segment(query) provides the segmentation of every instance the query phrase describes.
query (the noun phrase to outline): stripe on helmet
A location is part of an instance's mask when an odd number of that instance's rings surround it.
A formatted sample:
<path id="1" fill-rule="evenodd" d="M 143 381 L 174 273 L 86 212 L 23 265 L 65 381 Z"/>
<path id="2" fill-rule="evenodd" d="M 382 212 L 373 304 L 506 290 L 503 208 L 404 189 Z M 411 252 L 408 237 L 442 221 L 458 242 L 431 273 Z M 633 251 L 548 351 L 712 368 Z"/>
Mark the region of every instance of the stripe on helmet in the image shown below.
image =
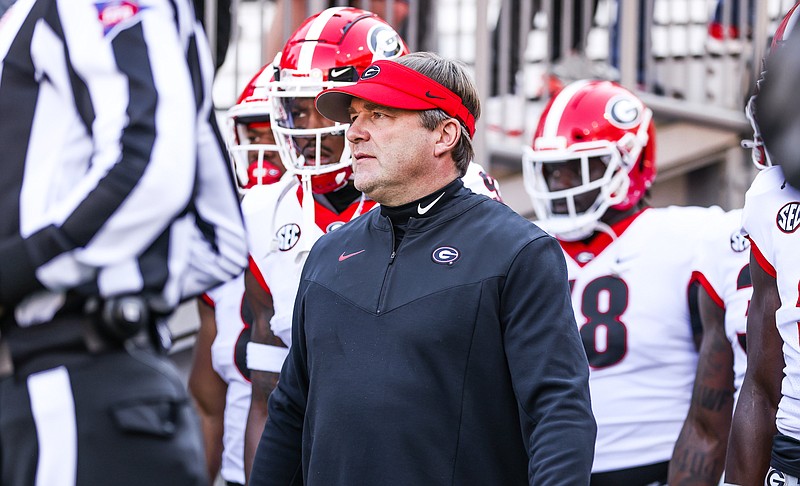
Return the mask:
<path id="1" fill-rule="evenodd" d="M 541 137 L 546 138 L 558 136 L 558 129 L 564 112 L 568 104 L 573 97 L 575 93 L 583 88 L 592 81 L 584 80 L 571 83 L 562 89 L 555 97 L 546 118 Z"/>
<path id="2" fill-rule="evenodd" d="M 795 27 L 800 17 L 800 9 L 798 9 L 800 3 L 796 3 L 787 13 L 774 35 L 774 38 L 781 42 L 785 42 Z"/>
<path id="3" fill-rule="evenodd" d="M 300 51 L 297 66 L 298 71 L 303 72 L 311 71 L 313 56 L 315 51 L 321 34 L 331 18 L 342 10 L 348 7 L 336 7 L 327 9 L 319 14 L 311 23 L 307 32 L 305 38 L 315 42 L 304 42 Z"/>

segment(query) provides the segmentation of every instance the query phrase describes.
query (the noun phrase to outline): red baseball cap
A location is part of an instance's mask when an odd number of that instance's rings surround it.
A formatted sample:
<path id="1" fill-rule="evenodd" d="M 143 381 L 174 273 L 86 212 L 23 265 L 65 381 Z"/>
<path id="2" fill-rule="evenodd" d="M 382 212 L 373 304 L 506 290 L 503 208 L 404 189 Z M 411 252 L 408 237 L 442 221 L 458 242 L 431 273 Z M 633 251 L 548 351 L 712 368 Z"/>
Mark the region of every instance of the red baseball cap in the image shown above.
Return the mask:
<path id="1" fill-rule="evenodd" d="M 391 60 L 379 60 L 365 69 L 357 83 L 346 87 L 328 89 L 317 95 L 315 102 L 317 110 L 328 119 L 342 123 L 350 123 L 349 107 L 352 98 L 358 98 L 387 107 L 415 111 L 439 108 L 450 116 L 460 121 L 468 130 L 470 137 L 474 136 L 475 128 L 475 117 L 465 106 L 460 97 L 439 83 L 417 71 Z"/>

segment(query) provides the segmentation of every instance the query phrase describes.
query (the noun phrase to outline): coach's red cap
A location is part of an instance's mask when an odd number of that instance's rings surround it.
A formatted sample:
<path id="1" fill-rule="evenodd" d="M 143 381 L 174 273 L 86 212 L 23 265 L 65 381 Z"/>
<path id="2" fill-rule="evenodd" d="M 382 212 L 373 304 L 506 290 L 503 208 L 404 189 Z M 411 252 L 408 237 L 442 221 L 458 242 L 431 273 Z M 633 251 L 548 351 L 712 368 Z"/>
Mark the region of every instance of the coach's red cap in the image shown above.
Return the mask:
<path id="1" fill-rule="evenodd" d="M 349 109 L 352 98 L 358 98 L 387 107 L 418 111 L 438 108 L 459 121 L 467 128 L 470 137 L 474 136 L 475 128 L 475 117 L 464 105 L 460 97 L 436 81 L 418 72 L 395 61 L 383 60 L 374 63 L 365 70 L 356 84 L 340 88 L 332 88 L 319 93 L 315 102 L 318 111 L 326 118 L 343 123 L 350 123 Z"/>

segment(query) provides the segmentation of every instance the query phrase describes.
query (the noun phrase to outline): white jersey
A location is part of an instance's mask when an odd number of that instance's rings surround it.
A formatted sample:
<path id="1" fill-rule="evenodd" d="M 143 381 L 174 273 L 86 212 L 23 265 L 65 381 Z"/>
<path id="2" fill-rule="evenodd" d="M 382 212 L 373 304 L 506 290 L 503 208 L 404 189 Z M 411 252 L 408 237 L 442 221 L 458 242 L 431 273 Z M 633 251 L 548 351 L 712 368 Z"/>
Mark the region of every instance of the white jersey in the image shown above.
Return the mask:
<path id="1" fill-rule="evenodd" d="M 746 323 L 750 300 L 752 296 L 752 282 L 749 269 L 750 243 L 742 232 L 742 210 L 734 210 L 724 214 L 716 223 L 708 244 L 699 248 L 696 277 L 714 301 L 725 310 L 724 324 L 725 332 L 733 351 L 734 385 L 735 389 L 734 404 L 737 400 L 746 369 Z"/>
<path id="2" fill-rule="evenodd" d="M 593 411 L 598 427 L 593 472 L 605 472 L 657 463 L 669 460 L 689 407 L 697 361 L 697 353 L 693 338 L 687 292 L 691 280 L 695 254 L 704 236 L 703 229 L 722 212 L 719 208 L 670 207 L 647 209 L 613 227 L 619 238 L 612 241 L 608 235 L 599 235 L 588 245 L 581 242 L 561 242 L 567 263 L 574 311 L 590 364 L 590 387 Z"/>
<path id="3" fill-rule="evenodd" d="M 785 364 L 782 386 L 782 397 L 779 403 L 776 419 L 777 430 L 782 434 L 800 440 L 800 376 L 797 372 L 800 368 L 800 339 L 798 335 L 800 318 L 800 301 L 799 297 L 800 273 L 800 225 L 800 191 L 787 184 L 780 166 L 773 166 L 758 173 L 746 195 L 743 213 L 743 226 L 753 243 L 751 250 L 764 270 L 775 277 L 782 304 L 776 313 L 776 324 L 783 341 L 783 352 Z"/>
<path id="4" fill-rule="evenodd" d="M 270 324 L 272 332 L 287 345 L 291 346 L 291 326 L 295 295 L 299 286 L 300 277 L 307 254 L 314 242 L 325 233 L 337 228 L 376 206 L 374 201 L 367 199 L 358 200 L 339 215 L 315 201 L 315 225 L 306 229 L 303 224 L 302 191 L 296 176 L 286 173 L 279 182 L 271 185 L 252 187 L 244 198 L 242 204 L 252 260 L 272 296 L 274 311 Z M 479 164 L 471 163 L 466 174 L 462 179 L 465 185 L 473 191 L 500 200 L 499 187 L 496 181 L 485 173 Z"/>
<path id="5" fill-rule="evenodd" d="M 245 323 L 242 302 L 244 291 L 244 279 L 242 274 L 236 278 L 206 293 L 204 299 L 214 306 L 216 325 L 216 336 L 211 346 L 212 367 L 227 384 L 226 403 L 224 414 L 223 453 L 220 474 L 226 481 L 243 484 L 245 480 L 244 469 L 244 437 L 251 396 L 251 384 L 246 376 L 245 355 L 245 347 L 249 339 L 250 332 L 249 324 Z"/>
<path id="6" fill-rule="evenodd" d="M 299 286 L 300 276 L 309 250 L 322 235 L 346 223 L 375 206 L 375 202 L 364 198 L 353 203 L 342 214 L 337 214 L 315 200 L 314 216 L 316 224 L 309 227 L 303 224 L 302 191 L 297 176 L 287 173 L 275 184 L 252 187 L 243 199 L 242 208 L 247 229 L 252 260 L 272 297 L 274 314 L 270 321 L 271 331 L 289 347 L 291 343 L 291 326 L 295 295 Z"/>
<path id="7" fill-rule="evenodd" d="M 473 192 L 477 194 L 484 194 L 491 198 L 502 202 L 499 183 L 494 178 L 487 174 L 482 166 L 472 161 L 468 167 L 467 171 L 462 179 L 465 186 Z"/>

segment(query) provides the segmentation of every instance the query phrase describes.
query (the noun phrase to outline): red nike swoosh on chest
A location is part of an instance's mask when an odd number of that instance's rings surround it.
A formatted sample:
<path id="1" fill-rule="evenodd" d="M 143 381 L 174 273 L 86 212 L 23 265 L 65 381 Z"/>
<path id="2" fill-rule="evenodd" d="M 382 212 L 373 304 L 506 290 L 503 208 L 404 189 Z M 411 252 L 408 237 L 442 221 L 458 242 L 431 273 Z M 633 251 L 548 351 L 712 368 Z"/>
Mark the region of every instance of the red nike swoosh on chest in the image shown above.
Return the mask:
<path id="1" fill-rule="evenodd" d="M 349 258 L 364 252 L 365 250 L 363 249 L 361 250 L 353 253 L 347 254 L 344 252 L 340 255 L 338 260 L 341 262 Z"/>

